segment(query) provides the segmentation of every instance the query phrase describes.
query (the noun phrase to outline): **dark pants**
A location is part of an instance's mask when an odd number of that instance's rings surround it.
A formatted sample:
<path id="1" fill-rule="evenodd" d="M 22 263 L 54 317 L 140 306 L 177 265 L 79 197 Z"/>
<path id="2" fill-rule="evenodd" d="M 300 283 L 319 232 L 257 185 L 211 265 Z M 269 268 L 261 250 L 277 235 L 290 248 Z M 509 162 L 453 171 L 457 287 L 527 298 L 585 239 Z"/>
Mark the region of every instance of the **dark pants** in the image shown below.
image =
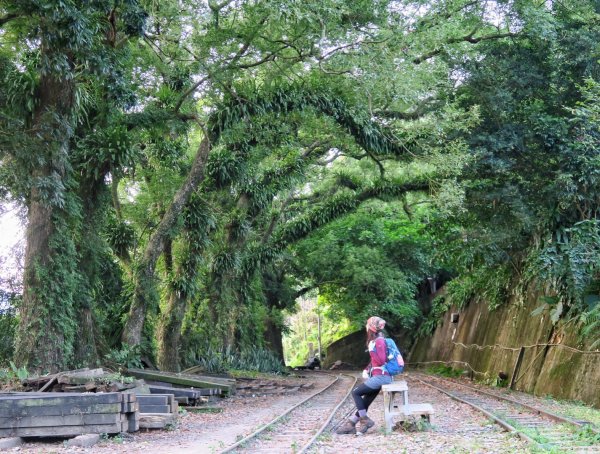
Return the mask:
<path id="1" fill-rule="evenodd" d="M 352 394 L 354 400 L 357 408 L 357 410 L 365 410 L 366 411 L 377 396 L 381 388 L 374 389 L 364 384 L 362 384 L 357 387 L 353 389 Z M 358 411 L 357 411 L 355 416 L 359 416 Z"/>
<path id="2" fill-rule="evenodd" d="M 353 398 L 355 402 L 357 409 L 366 411 L 377 396 L 383 385 L 392 383 L 392 377 L 386 374 L 369 377 L 369 379 L 352 391 Z M 355 416 L 359 416 L 358 411 Z"/>

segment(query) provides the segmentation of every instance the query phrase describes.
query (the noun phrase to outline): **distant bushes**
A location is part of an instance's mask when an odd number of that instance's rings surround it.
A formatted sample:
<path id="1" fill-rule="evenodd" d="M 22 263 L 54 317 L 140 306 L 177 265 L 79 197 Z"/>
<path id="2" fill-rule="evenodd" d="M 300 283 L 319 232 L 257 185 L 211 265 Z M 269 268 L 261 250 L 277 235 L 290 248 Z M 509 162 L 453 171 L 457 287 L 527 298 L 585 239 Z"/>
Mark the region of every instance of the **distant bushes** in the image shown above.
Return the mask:
<path id="1" fill-rule="evenodd" d="M 4 304 L 0 300 L 0 366 L 8 366 L 14 350 L 14 339 L 17 323 L 17 319 L 14 307 Z"/>
<path id="2" fill-rule="evenodd" d="M 228 348 L 223 350 L 214 349 L 209 347 L 204 351 L 196 362 L 205 372 L 212 373 L 220 373 L 232 370 L 239 370 L 269 373 L 282 373 L 286 371 L 285 366 L 279 357 L 271 351 L 264 349 L 251 349 L 233 350 Z"/>

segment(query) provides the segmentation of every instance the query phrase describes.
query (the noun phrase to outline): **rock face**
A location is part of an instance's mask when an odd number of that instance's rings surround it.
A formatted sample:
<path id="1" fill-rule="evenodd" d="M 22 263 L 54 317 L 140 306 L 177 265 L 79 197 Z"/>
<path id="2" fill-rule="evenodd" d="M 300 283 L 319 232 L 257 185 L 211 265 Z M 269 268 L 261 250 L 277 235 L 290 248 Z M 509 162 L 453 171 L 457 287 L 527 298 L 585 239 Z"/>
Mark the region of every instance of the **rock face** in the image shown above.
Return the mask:
<path id="1" fill-rule="evenodd" d="M 462 309 L 450 308 L 432 336 L 417 340 L 410 355 L 410 363 L 425 363 L 433 361 L 446 361 L 458 368 L 467 369 L 466 363 L 476 371 L 474 375 L 485 374 L 492 379 L 502 373 L 507 374 L 509 383 L 513 382 L 514 389 L 530 392 L 539 395 L 551 395 L 558 398 L 580 400 L 600 408 L 600 351 L 590 352 L 590 342 L 580 342 L 577 335 L 577 328 L 573 323 L 553 325 L 547 312 L 536 316 L 530 315 L 540 304 L 540 295 L 532 291 L 520 301 L 513 300 L 492 312 L 484 301 L 472 301 Z M 459 313 L 458 320 L 452 324 L 453 314 Z"/>

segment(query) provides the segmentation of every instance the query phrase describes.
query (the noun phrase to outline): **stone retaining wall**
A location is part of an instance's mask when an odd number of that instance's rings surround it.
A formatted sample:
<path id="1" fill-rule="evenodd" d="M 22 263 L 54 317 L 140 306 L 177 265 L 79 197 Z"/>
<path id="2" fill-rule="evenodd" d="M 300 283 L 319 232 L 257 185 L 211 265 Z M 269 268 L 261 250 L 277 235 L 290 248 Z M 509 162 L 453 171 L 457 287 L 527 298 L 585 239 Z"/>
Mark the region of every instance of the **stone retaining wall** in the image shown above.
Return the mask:
<path id="1" fill-rule="evenodd" d="M 571 346 L 579 350 L 590 350 L 589 342 L 578 343 L 576 327 L 572 325 L 553 325 L 547 313 L 537 316 L 530 315 L 540 304 L 538 295 L 531 293 L 522 303 L 513 301 L 491 312 L 486 303 L 473 301 L 461 310 L 453 308 L 448 311 L 432 336 L 420 339 L 414 345 L 409 359 L 410 363 L 426 363 L 436 361 L 448 362 L 456 367 L 476 371 L 475 375 L 485 374 L 489 378 L 497 377 L 500 372 L 507 374 L 509 383 L 515 374 L 514 389 L 530 392 L 539 395 L 551 395 L 558 398 L 580 400 L 600 408 L 600 351 L 594 354 L 584 354 L 564 347 Z M 451 323 L 451 313 L 459 313 L 458 323 Z M 522 359 L 515 373 L 515 367 L 521 350 Z M 559 344 L 549 347 L 545 344 Z"/>
<path id="2" fill-rule="evenodd" d="M 361 330 L 353 333 L 345 337 L 338 340 L 327 347 L 327 354 L 323 363 L 325 368 L 328 368 L 337 361 L 341 361 L 346 365 L 350 365 L 357 369 L 361 369 L 369 363 L 370 358 L 366 350 L 366 338 L 365 331 Z M 402 354 L 405 358 L 411 342 L 408 339 L 408 331 L 402 330 L 398 333 L 394 332 L 391 336 L 395 341 Z"/>

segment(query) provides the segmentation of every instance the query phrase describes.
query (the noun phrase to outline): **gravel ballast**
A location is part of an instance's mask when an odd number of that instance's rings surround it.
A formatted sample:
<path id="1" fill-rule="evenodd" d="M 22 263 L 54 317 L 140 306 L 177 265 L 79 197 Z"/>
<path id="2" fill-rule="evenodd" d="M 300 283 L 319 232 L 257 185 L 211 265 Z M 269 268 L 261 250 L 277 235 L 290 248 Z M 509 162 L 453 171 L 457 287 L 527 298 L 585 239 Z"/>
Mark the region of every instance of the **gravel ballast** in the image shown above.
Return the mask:
<path id="1" fill-rule="evenodd" d="M 322 435 L 311 452 L 318 453 L 465 453 L 527 453 L 531 451 L 526 443 L 514 435 L 506 432 L 473 409 L 413 380 L 409 373 L 402 376 L 409 384 L 409 395 L 411 403 L 431 403 L 435 411 L 434 424 L 430 427 L 409 426 L 409 430 L 397 429 L 389 434 L 384 433 L 383 398 L 381 393 L 371 406 L 369 415 L 377 424 L 363 436 L 334 434 L 329 431 Z M 183 412 L 175 429 L 168 431 L 163 430 L 142 432 L 109 439 L 102 439 L 93 447 L 68 447 L 62 442 L 28 442 L 14 449 L 26 453 L 61 453 L 65 452 L 146 454 L 193 453 L 199 454 L 217 452 L 268 422 L 285 409 L 302 400 L 331 381 L 331 377 L 324 374 L 306 374 L 306 378 L 296 378 L 299 384 L 313 382 L 314 387 L 289 394 L 237 396 L 210 404 L 221 412 L 209 413 Z"/>

